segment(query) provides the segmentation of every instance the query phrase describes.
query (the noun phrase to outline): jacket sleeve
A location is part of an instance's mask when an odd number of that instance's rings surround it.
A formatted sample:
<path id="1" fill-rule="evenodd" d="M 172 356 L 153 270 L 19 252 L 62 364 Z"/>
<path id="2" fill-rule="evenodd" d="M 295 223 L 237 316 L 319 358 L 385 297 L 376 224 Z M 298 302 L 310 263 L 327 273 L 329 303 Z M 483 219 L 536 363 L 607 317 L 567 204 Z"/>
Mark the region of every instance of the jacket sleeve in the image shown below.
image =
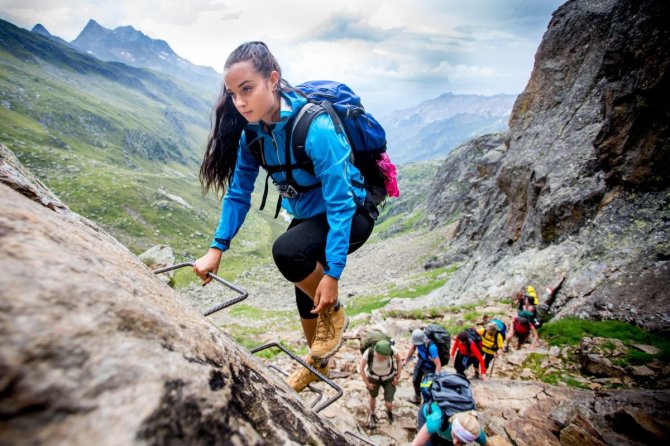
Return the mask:
<path id="1" fill-rule="evenodd" d="M 496 336 L 498 348 L 501 349 L 505 348 L 504 347 L 504 340 L 502 334 L 503 333 L 497 332 Z"/>
<path id="2" fill-rule="evenodd" d="M 352 218 L 356 210 L 356 205 L 349 174 L 349 161 L 351 150 L 343 134 L 338 134 L 331 119 L 326 113 L 315 118 L 309 130 L 305 149 L 313 164 L 315 173 L 322 185 L 321 190 L 324 198 L 329 228 L 325 249 L 326 259 L 325 271 L 327 275 L 339 279 L 346 264 L 352 222 Z"/>
<path id="3" fill-rule="evenodd" d="M 457 349 L 460 344 L 460 342 L 457 338 L 454 342 L 454 343 L 451 350 L 451 356 L 454 357 Z"/>
<path id="4" fill-rule="evenodd" d="M 217 229 L 210 247 L 225 251 L 229 248 L 231 241 L 242 225 L 250 208 L 251 200 L 251 194 L 254 188 L 254 184 L 259 172 L 260 165 L 246 145 L 244 137 L 242 137 L 238 149 L 237 161 L 231 182 L 223 199 L 221 213 Z"/>
<path id="5" fill-rule="evenodd" d="M 480 364 L 480 371 L 481 375 L 486 373 L 486 368 L 484 360 L 477 346 L 474 342 L 471 342 L 471 355 L 476 357 Z"/>

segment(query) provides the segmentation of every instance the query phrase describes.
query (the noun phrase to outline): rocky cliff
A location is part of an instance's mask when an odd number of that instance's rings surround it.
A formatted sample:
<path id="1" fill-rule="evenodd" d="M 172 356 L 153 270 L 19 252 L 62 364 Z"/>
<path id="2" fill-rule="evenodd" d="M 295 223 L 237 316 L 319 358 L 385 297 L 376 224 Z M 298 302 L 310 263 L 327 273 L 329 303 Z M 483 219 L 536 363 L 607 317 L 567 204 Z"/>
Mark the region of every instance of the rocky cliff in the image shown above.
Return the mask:
<path id="1" fill-rule="evenodd" d="M 670 52 L 669 5 L 664 1 L 576 0 L 567 2 L 555 12 L 537 52 L 534 69 L 525 91 L 518 97 L 511 116 L 509 135 L 484 137 L 460 147 L 447 160 L 433 183 L 427 206 L 434 225 L 457 221 L 459 226 L 454 238 L 445 242 L 443 254 L 433 259 L 428 265 L 459 263 L 459 272 L 430 299 L 437 302 L 504 298 L 521 286 L 530 283 L 541 289 L 565 280 L 551 309 L 558 316 L 573 314 L 591 318 L 617 318 L 657 330 L 670 331 L 670 268 L 668 167 L 670 159 Z"/>
<path id="2" fill-rule="evenodd" d="M 288 386 L 187 303 L 182 301 L 129 251 L 93 223 L 71 211 L 20 166 L 13 154 L 0 144 L 0 326 L 0 445 L 28 445 L 229 444 L 349 444 L 349 440 L 305 405 Z"/>

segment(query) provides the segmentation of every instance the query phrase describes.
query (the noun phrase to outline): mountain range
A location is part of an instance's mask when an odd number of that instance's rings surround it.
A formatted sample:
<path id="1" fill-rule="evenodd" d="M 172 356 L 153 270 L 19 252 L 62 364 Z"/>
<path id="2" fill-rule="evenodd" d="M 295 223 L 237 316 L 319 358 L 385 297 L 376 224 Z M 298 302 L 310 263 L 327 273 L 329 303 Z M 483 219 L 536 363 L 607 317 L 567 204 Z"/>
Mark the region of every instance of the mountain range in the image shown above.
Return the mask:
<path id="1" fill-rule="evenodd" d="M 111 30 L 100 25 L 95 20 L 91 19 L 77 37 L 70 44 L 80 51 L 91 55 L 103 61 L 114 62 L 120 62 L 130 66 L 141 68 L 148 68 L 177 78 L 189 84 L 195 85 L 214 94 L 219 90 L 221 75 L 210 67 L 196 65 L 177 55 L 166 41 L 159 39 L 153 39 L 130 26 L 121 26 Z M 50 34 L 44 26 L 37 24 L 31 31 L 65 43 L 64 40 Z"/>
<path id="2" fill-rule="evenodd" d="M 422 102 L 418 106 L 407 109 L 398 110 L 379 119 L 387 133 L 390 153 L 394 162 L 401 163 L 423 160 L 445 158 L 452 149 L 473 138 L 488 133 L 503 131 L 507 129 L 507 124 L 516 96 L 503 94 L 493 96 L 463 95 L 445 93 L 438 97 Z"/>
<path id="3" fill-rule="evenodd" d="M 153 39 L 129 26 L 108 30 L 91 19 L 76 39 L 68 43 L 38 24 L 29 32 L 4 21 L 0 23 L 0 139 L 74 210 L 98 222 L 134 251 L 138 253 L 154 244 L 170 244 L 180 257 L 191 258 L 206 247 L 218 216 L 218 204 L 210 199 L 202 200 L 197 178 L 198 165 L 209 128 L 208 118 L 216 96 L 213 85 L 219 83 L 220 75 L 210 68 L 198 67 L 177 56 L 165 41 Z M 470 119 L 472 132 L 480 132 L 504 121 L 513 98 L 500 95 L 492 98 L 446 94 L 416 107 L 391 113 L 386 123 L 393 159 L 399 163 L 425 159 L 443 158 L 468 132 L 463 133 L 465 119 Z M 233 253 L 228 265 L 243 265 L 269 256 L 261 246 L 282 228 L 282 224 L 264 213 L 252 212 L 237 240 L 243 247 Z M 423 184 L 435 167 L 414 165 L 407 173 L 400 169 L 401 183 L 409 181 L 405 197 L 421 196 Z M 430 140 L 418 150 L 408 143 L 418 136 Z M 388 206 L 388 210 L 400 213 L 405 206 Z"/>
<path id="4" fill-rule="evenodd" d="M 198 86 L 150 69 L 133 67 L 122 63 L 103 61 L 43 32 L 30 32 L 0 20 L 0 140 L 33 172 L 73 210 L 97 222 L 134 252 L 138 254 L 154 245 L 163 244 L 172 246 L 180 258 L 192 258 L 207 249 L 218 218 L 219 204 L 214 196 L 203 198 L 198 179 L 198 167 L 210 127 L 209 117 L 216 95 Z M 241 246 L 231 258 L 230 265 L 243 265 L 249 254 L 267 243 L 267 239 L 283 229 L 269 214 L 255 213 L 248 219 L 248 230 L 254 234 L 241 233 Z"/>

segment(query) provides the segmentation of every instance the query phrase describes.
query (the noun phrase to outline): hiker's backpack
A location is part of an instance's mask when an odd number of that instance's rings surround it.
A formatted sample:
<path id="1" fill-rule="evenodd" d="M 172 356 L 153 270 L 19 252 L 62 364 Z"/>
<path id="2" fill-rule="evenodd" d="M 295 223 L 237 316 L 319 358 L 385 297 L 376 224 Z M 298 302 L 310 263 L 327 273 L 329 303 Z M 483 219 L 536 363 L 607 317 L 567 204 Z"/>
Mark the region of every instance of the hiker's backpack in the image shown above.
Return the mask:
<path id="1" fill-rule="evenodd" d="M 380 341 L 383 340 L 389 341 L 393 346 L 394 342 L 392 338 L 386 334 L 380 331 L 374 331 L 361 338 L 360 345 L 360 351 L 362 355 L 368 348 L 373 347 Z"/>
<path id="2" fill-rule="evenodd" d="M 526 317 L 521 315 L 521 312 L 519 312 L 519 316 L 514 319 L 514 332 L 523 335 L 529 334 L 530 330 L 530 320 Z"/>
<path id="3" fill-rule="evenodd" d="M 292 125 L 291 149 L 296 163 L 292 165 L 276 166 L 265 166 L 260 155 L 260 141 L 251 151 L 268 173 L 261 208 L 263 209 L 267 195 L 267 182 L 270 174 L 279 171 L 286 171 L 287 181 L 296 193 L 305 192 L 321 186 L 319 182 L 308 186 L 300 185 L 293 180 L 292 169 L 302 169 L 314 175 L 314 165 L 307 155 L 305 147 L 308 130 L 312 122 L 317 116 L 326 113 L 330 116 L 338 133 L 343 133 L 351 146 L 354 165 L 359 169 L 364 179 L 364 183 L 354 185 L 367 189 L 369 197 L 375 205 L 383 205 L 387 196 L 399 196 L 396 179 L 396 169 L 386 153 L 386 136 L 383 127 L 364 108 L 359 97 L 345 84 L 333 81 L 318 80 L 301 83 L 296 88 L 307 97 L 308 102 L 297 114 Z M 281 194 L 277 205 L 275 218 L 281 206 L 281 196 L 286 196 L 282 188 L 288 185 L 276 185 Z M 375 220 L 378 215 L 378 209 L 367 209 Z"/>
<path id="4" fill-rule="evenodd" d="M 499 319 L 492 319 L 491 322 L 495 323 L 497 327 L 498 331 L 502 336 L 504 340 L 506 337 L 507 331 L 507 327 L 505 323 L 501 320 Z"/>
<path id="5" fill-rule="evenodd" d="M 360 351 L 362 355 L 368 349 L 367 366 L 368 373 L 374 376 L 371 369 L 374 356 L 374 348 L 377 343 L 382 340 L 389 341 L 394 346 L 394 341 L 391 337 L 380 331 L 375 331 L 366 335 L 361 339 L 360 346 Z M 391 370 L 390 374 L 394 374 L 397 369 L 394 355 L 391 356 Z"/>
<path id="6" fill-rule="evenodd" d="M 539 304 L 539 300 L 536 292 L 534 288 L 534 287 L 530 285 L 526 287 L 526 291 L 525 295 L 531 303 L 535 306 Z"/>
<path id="7" fill-rule="evenodd" d="M 426 375 L 421 383 L 421 392 L 430 412 L 430 403 L 434 402 L 439 406 L 443 413 L 443 417 L 447 419 L 455 414 L 472 410 L 476 410 L 476 406 L 470 386 L 469 380 L 461 375 L 443 371 L 439 373 L 431 373 Z"/>
<path id="8" fill-rule="evenodd" d="M 469 352 L 471 353 L 470 347 L 473 342 L 481 354 L 482 348 L 482 340 L 481 336 L 477 331 L 476 329 L 471 327 L 465 330 L 468 336 L 470 342 L 468 346 L 467 347 Z"/>
<path id="9" fill-rule="evenodd" d="M 450 357 L 450 351 L 451 341 L 449 332 L 443 327 L 437 324 L 430 324 L 423 330 L 429 340 L 431 340 L 436 346 L 438 351 L 438 355 L 440 359 L 441 366 L 444 367 L 448 364 Z"/>

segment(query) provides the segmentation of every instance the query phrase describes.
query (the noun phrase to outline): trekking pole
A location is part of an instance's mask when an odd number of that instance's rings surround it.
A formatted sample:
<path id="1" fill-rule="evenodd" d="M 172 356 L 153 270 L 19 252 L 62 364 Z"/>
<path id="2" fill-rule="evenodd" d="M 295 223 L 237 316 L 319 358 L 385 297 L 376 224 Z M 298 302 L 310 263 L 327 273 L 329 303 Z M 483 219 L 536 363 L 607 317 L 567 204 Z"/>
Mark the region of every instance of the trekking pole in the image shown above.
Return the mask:
<path id="1" fill-rule="evenodd" d="M 315 387 L 311 384 L 308 384 L 307 387 L 309 390 L 317 394 L 317 396 L 313 402 L 312 402 L 310 407 L 314 408 L 318 402 L 322 399 L 323 395 L 323 391 Z M 267 367 L 275 370 L 286 377 L 290 376 L 289 375 L 288 373 L 278 367 L 274 365 L 271 364 Z"/>
<path id="2" fill-rule="evenodd" d="M 317 413 L 324 409 L 338 399 L 343 395 L 343 390 L 332 381 L 319 372 L 313 367 L 305 362 L 303 359 L 296 355 L 278 342 L 274 341 L 255 348 L 249 351 L 253 354 L 271 347 L 277 347 L 288 355 L 294 360 L 314 374 L 337 392 L 335 396 L 325 402 L 313 410 Z"/>
<path id="3" fill-rule="evenodd" d="M 491 367 L 487 370 L 489 379 L 492 378 L 492 374 L 494 366 L 496 362 L 496 358 L 494 357 L 491 362 Z"/>
<path id="4" fill-rule="evenodd" d="M 240 294 L 238 296 L 234 297 L 222 303 L 212 306 L 203 313 L 205 317 L 244 300 L 248 297 L 248 292 L 241 288 L 208 271 L 207 276 Z M 160 274 L 188 266 L 194 267 L 194 262 L 187 262 L 159 269 L 153 271 L 154 274 Z"/>

